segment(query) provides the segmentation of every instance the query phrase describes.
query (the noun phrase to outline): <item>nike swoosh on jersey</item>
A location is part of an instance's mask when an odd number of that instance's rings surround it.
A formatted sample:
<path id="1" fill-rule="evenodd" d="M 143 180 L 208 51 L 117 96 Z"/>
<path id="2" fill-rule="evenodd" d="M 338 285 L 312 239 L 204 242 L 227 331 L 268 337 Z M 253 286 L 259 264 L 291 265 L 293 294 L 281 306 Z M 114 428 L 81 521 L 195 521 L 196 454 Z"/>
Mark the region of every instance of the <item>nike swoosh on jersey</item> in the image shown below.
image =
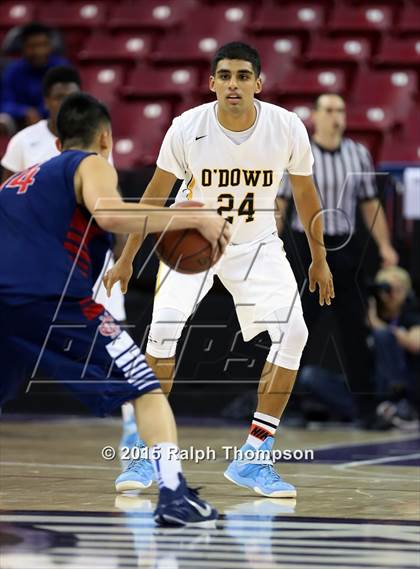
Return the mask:
<path id="1" fill-rule="evenodd" d="M 196 136 L 195 141 L 196 139 L 196 141 L 201 139 L 207 136 L 208 135 L 204 135 L 200 136 Z"/>
<path id="2" fill-rule="evenodd" d="M 204 517 L 208 517 L 212 514 L 212 509 L 210 505 L 208 504 L 207 503 L 205 507 L 203 507 L 199 504 L 187 498 L 185 498 L 187 502 L 195 508 L 198 512 L 198 513 Z"/>

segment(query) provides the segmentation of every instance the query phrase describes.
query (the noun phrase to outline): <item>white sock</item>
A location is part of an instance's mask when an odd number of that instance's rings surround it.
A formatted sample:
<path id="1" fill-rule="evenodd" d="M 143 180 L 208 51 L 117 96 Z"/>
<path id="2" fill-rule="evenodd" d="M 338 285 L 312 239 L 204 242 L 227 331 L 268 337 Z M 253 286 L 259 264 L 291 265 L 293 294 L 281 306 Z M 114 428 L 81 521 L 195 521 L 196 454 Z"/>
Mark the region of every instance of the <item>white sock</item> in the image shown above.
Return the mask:
<path id="1" fill-rule="evenodd" d="M 274 437 L 280 421 L 280 419 L 260 412 L 255 412 L 249 433 L 246 443 L 251 445 L 258 450 L 269 436 Z"/>
<path id="2" fill-rule="evenodd" d="M 123 421 L 123 428 L 125 433 L 128 434 L 134 433 L 137 429 L 135 417 L 134 408 L 131 403 L 124 403 L 121 408 Z"/>
<path id="3" fill-rule="evenodd" d="M 153 446 L 151 455 L 153 465 L 158 483 L 159 488 L 165 487 L 175 491 L 179 485 L 179 474 L 182 473 L 179 448 L 173 443 L 167 443 L 163 442 Z"/>

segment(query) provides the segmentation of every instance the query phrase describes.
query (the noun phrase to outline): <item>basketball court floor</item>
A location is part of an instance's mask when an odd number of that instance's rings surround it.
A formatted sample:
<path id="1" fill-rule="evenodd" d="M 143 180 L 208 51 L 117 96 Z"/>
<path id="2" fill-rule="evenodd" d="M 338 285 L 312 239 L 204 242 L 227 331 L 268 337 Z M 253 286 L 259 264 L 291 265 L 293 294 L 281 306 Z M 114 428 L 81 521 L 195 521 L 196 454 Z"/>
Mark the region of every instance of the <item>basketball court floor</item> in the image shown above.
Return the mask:
<path id="1" fill-rule="evenodd" d="M 420 567 L 419 523 L 420 515 L 420 437 L 418 433 L 404 434 L 398 432 L 368 433 L 346 428 L 322 430 L 282 429 L 277 437 L 277 449 L 312 449 L 305 460 L 280 462 L 277 466 L 286 479 L 298 487 L 297 500 L 262 498 L 228 482 L 222 474 L 227 464 L 225 446 L 241 444 L 247 429 L 222 426 L 180 426 L 180 448 L 211 449 L 216 454 L 207 460 L 185 461 L 184 468 L 191 486 L 203 486 L 202 494 L 218 508 L 221 515 L 216 529 L 156 529 L 152 517 L 156 496 L 154 486 L 141 494 L 116 496 L 112 482 L 120 470 L 118 459 L 104 460 L 101 449 L 106 446 L 117 448 L 120 431 L 119 421 L 72 418 L 37 419 L 5 417 L 0 424 L 0 468 L 1 514 L 0 569 L 118 569 L 141 568 L 166 569 L 232 569 L 385 568 L 412 569 Z"/>

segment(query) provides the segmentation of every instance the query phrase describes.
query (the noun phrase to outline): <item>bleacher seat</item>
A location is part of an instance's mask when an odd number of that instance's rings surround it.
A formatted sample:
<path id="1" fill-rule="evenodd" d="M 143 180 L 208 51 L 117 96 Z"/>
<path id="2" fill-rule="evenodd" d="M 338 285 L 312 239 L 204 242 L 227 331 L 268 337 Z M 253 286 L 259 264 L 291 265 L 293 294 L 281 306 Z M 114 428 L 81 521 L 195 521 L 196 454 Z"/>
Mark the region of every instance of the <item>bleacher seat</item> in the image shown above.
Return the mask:
<path id="1" fill-rule="evenodd" d="M 113 137 L 114 141 L 113 152 L 113 157 L 117 168 L 126 169 L 144 165 L 153 164 L 156 160 L 158 152 L 166 130 L 169 126 L 171 118 L 171 109 L 169 103 L 163 101 L 143 102 L 124 102 L 117 103 L 111 107 L 111 113 L 113 120 Z"/>
<path id="2" fill-rule="evenodd" d="M 301 50 L 301 43 L 298 37 L 282 35 L 280 35 L 266 37 L 266 36 L 259 37 L 252 41 L 252 45 L 257 49 L 260 55 L 262 69 L 261 76 L 263 80 L 263 98 L 271 95 L 276 89 L 276 85 L 281 74 L 284 68 L 291 64 L 299 58 Z"/>
<path id="3" fill-rule="evenodd" d="M 407 117 L 402 127 L 386 137 L 380 153 L 380 161 L 389 163 L 396 162 L 403 162 L 420 164 L 420 139 L 419 135 L 420 129 L 420 115 L 418 102 L 417 101 L 412 104 L 407 115 Z"/>
<path id="4" fill-rule="evenodd" d="M 158 63 L 197 63 L 210 61 L 215 51 L 222 45 L 228 41 L 233 41 L 242 39 L 239 30 L 237 34 L 229 34 L 228 39 L 220 33 L 200 33 L 195 31 L 188 34 L 181 34 L 177 32 L 170 33 L 165 36 L 160 43 L 158 48 L 153 52 L 152 59 Z"/>
<path id="5" fill-rule="evenodd" d="M 124 68 L 120 65 L 97 64 L 93 65 L 84 65 L 79 67 L 82 83 L 83 90 L 93 95 L 108 105 L 113 104 L 118 96 L 118 90 L 123 83 L 124 73 Z"/>
<path id="6" fill-rule="evenodd" d="M 384 5 L 352 6 L 340 5 L 335 7 L 327 26 L 329 32 L 372 33 L 383 32 L 389 30 L 392 26 L 392 11 L 391 7 Z"/>
<path id="7" fill-rule="evenodd" d="M 35 19 L 35 10 L 33 2 L 20 1 L 18 0 L 13 2 L 0 2 L 0 27 L 9 28 L 26 24 Z"/>
<path id="8" fill-rule="evenodd" d="M 401 120 L 406 116 L 412 102 L 412 99 L 417 87 L 417 78 L 415 72 L 411 71 L 401 70 L 373 71 L 369 69 L 363 69 L 358 73 L 350 98 L 351 104 L 376 106 L 384 108 L 389 107 L 395 114 L 396 119 Z"/>
<path id="9" fill-rule="evenodd" d="M 417 34 L 417 38 L 419 36 L 420 26 L 420 5 L 413 5 L 407 4 L 401 13 L 397 28 L 398 32 L 401 33 Z"/>
<path id="10" fill-rule="evenodd" d="M 379 154 L 379 162 L 384 163 L 394 163 L 415 164 L 420 165 L 420 144 L 419 140 L 415 141 L 405 139 L 402 133 L 396 133 L 386 137 Z"/>
<path id="11" fill-rule="evenodd" d="M 297 98 L 292 96 L 283 98 L 281 102 L 281 106 L 292 112 L 295 112 L 304 123 L 307 128 L 311 130 L 312 124 L 311 115 L 314 103 L 314 99 L 309 97 L 303 98 L 299 97 Z"/>
<path id="12" fill-rule="evenodd" d="M 206 97 L 194 96 L 188 96 L 188 95 L 183 98 L 175 105 L 174 109 L 173 116 L 176 117 L 188 110 L 207 102 Z M 214 95 L 211 95 L 211 99 L 209 94 L 210 100 L 214 100 Z"/>
<path id="13" fill-rule="evenodd" d="M 407 66 L 419 66 L 420 62 L 420 35 L 416 38 L 399 39 L 388 37 L 384 38 L 378 53 L 374 59 L 374 63 L 377 65 L 392 66 L 398 65 Z"/>
<path id="14" fill-rule="evenodd" d="M 145 98 L 156 97 L 181 97 L 194 92 L 198 85 L 198 72 L 196 68 L 185 66 L 174 66 L 162 68 L 158 68 L 142 64 L 133 70 L 126 84 L 121 90 L 124 96 Z"/>
<path id="15" fill-rule="evenodd" d="M 108 23 L 111 28 L 143 30 L 166 30 L 178 26 L 184 22 L 188 22 L 188 12 L 198 4 L 195 0 L 152 0 L 145 2 L 134 2 L 131 0 L 123 0 L 112 7 Z"/>
<path id="16" fill-rule="evenodd" d="M 420 105 L 418 101 L 415 101 L 412 105 L 407 114 L 407 118 L 403 125 L 404 136 L 407 140 L 414 141 L 419 141 L 420 125 Z"/>
<path id="17" fill-rule="evenodd" d="M 365 38 L 350 37 L 330 38 L 319 36 L 312 40 L 308 49 L 305 54 L 305 60 L 310 62 L 331 63 L 359 63 L 367 61 L 370 58 L 371 48 L 370 42 Z"/>
<path id="18" fill-rule="evenodd" d="M 345 89 L 345 75 L 342 70 L 329 68 L 305 69 L 296 67 L 288 67 L 283 71 L 279 80 L 276 85 L 278 93 L 283 95 L 296 94 L 303 96 L 316 96 L 325 92 L 344 93 Z"/>
<path id="19" fill-rule="evenodd" d="M 231 41 L 243 40 L 244 30 L 249 20 L 250 12 L 249 6 L 233 3 L 228 5 L 214 6 L 205 6 L 191 12 L 188 19 L 182 28 L 167 34 L 160 41 L 158 46 L 153 55 L 153 60 L 157 62 L 177 62 L 181 63 L 206 61 L 210 60 L 215 50 L 222 45 Z M 191 29 L 190 19 L 195 23 Z"/>
<path id="20" fill-rule="evenodd" d="M 392 108 L 384 106 L 354 105 L 349 105 L 347 109 L 347 126 L 349 130 L 366 131 L 364 132 L 373 131 L 382 133 L 388 131 L 394 126 L 396 118 Z"/>
<path id="21" fill-rule="evenodd" d="M 257 11 L 255 21 L 251 24 L 251 28 L 256 32 L 260 33 L 275 32 L 307 32 L 319 29 L 324 25 L 324 10 L 322 6 L 311 3 L 294 3 L 293 5 L 281 6 L 266 4 L 260 7 Z"/>
<path id="22" fill-rule="evenodd" d="M 84 0 L 86 1 L 68 2 L 56 2 L 41 3 L 38 14 L 39 20 L 48 25 L 60 28 L 97 28 L 103 26 L 106 21 L 106 14 L 107 4 L 101 1 L 95 1 Z"/>
<path id="23" fill-rule="evenodd" d="M 87 41 L 83 48 L 78 55 L 80 61 L 108 61 L 112 62 L 119 61 L 135 61 L 143 59 L 149 55 L 151 48 L 151 39 L 148 34 L 124 32 L 116 35 L 112 35 L 101 32 L 92 35 Z"/>

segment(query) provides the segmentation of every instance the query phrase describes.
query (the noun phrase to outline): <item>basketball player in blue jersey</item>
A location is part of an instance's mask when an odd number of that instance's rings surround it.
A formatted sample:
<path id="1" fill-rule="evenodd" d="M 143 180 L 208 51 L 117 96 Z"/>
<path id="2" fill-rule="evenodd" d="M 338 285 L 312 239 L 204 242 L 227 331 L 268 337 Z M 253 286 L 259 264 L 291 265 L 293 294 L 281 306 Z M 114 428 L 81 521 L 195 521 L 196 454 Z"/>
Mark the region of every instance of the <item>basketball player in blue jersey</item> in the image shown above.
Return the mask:
<path id="1" fill-rule="evenodd" d="M 230 236 L 222 218 L 216 214 L 202 212 L 198 209 L 186 216 L 184 212 L 123 203 L 117 191 L 117 173 L 107 160 L 112 147 L 111 121 L 107 108 L 89 95 L 78 93 L 70 96 L 64 101 L 58 115 L 57 124 L 61 154 L 40 165 L 36 165 L 9 178 L 0 188 L 0 306 L 2 381 L 0 387 L 0 405 L 16 394 L 22 380 L 39 370 L 60 381 L 95 414 L 104 416 L 128 401 L 133 401 L 139 429 L 154 453 L 153 463 L 159 484 L 159 500 L 155 515 L 157 524 L 213 523 L 218 513 L 187 486 L 182 474 L 177 443 L 176 427 L 172 412 L 155 376 L 131 338 L 102 306 L 92 300 L 92 260 L 88 247 L 90 239 L 107 240 L 107 232 L 161 232 L 170 223 L 172 229 L 195 227 L 216 247 L 224 251 Z"/>

